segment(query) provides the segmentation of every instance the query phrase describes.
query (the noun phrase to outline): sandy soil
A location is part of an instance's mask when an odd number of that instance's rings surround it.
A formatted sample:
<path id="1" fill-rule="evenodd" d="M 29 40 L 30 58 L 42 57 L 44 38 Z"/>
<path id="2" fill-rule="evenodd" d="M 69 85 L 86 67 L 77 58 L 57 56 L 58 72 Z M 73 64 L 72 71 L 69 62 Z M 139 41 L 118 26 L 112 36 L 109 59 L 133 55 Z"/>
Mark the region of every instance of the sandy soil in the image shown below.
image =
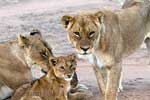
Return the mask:
<path id="1" fill-rule="evenodd" d="M 66 37 L 66 33 L 61 24 L 60 23 L 60 17 L 65 14 L 76 14 L 77 12 L 88 11 L 93 11 L 101 9 L 107 9 L 116 10 L 120 9 L 121 5 L 116 1 L 114 0 L 110 1 L 106 0 L 105 1 L 101 0 L 58 0 L 60 1 L 54 0 L 0 0 L 0 42 L 3 42 L 11 40 L 15 38 L 18 34 L 22 34 L 26 35 L 34 28 L 36 28 L 42 31 L 44 37 L 52 47 L 55 54 L 56 55 L 64 55 L 72 53 L 74 53 L 74 49 L 68 42 Z M 123 60 L 123 81 L 124 91 L 120 93 L 119 94 L 119 99 L 117 100 L 150 100 L 150 67 L 148 64 L 148 59 L 147 52 L 145 48 L 142 48 L 138 50 L 134 54 Z M 87 85 L 94 94 L 94 96 L 92 100 L 100 100 L 100 95 L 95 77 L 95 76 L 92 69 L 92 64 L 91 66 L 88 62 L 80 61 L 78 63 L 79 66 L 77 70 L 79 79 L 81 83 Z"/>

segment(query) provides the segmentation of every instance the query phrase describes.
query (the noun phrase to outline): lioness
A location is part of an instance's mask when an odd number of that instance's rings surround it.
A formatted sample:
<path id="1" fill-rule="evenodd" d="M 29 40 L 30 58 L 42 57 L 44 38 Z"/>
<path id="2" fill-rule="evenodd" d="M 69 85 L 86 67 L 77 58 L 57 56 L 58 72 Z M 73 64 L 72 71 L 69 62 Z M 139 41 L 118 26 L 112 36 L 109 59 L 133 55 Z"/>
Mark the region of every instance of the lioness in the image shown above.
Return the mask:
<path id="1" fill-rule="evenodd" d="M 43 39 L 41 33 L 37 30 L 33 30 L 30 34 L 30 35 L 31 36 L 27 37 L 20 35 L 17 40 L 8 43 L 0 44 L 0 99 L 4 99 L 12 95 L 13 91 L 20 86 L 25 83 L 30 82 L 33 80 L 34 80 L 34 73 L 32 76 L 31 69 L 34 66 L 45 71 L 48 71 L 48 66 L 47 68 L 48 61 L 49 60 L 47 60 L 49 56 L 52 56 L 51 49 Z"/>
<path id="2" fill-rule="evenodd" d="M 103 100 L 116 100 L 117 98 L 117 91 L 118 89 L 121 76 L 122 66 L 121 67 L 122 59 L 125 57 L 129 55 L 134 52 L 137 48 L 139 48 L 143 41 L 146 34 L 146 33 L 150 31 L 150 2 L 141 2 L 140 4 L 124 9 L 121 10 L 117 12 L 107 11 L 100 11 L 96 13 L 81 14 L 73 16 L 67 15 L 63 16 L 62 19 L 62 23 L 67 31 L 68 33 L 68 38 L 70 42 L 74 45 L 78 54 L 83 56 L 85 57 L 89 57 L 89 60 L 95 64 L 94 70 L 99 84 L 100 89 L 103 95 Z"/>
<path id="3" fill-rule="evenodd" d="M 67 95 L 70 89 L 70 81 L 71 81 L 75 71 L 77 65 L 76 63 L 76 59 L 74 55 L 70 55 L 68 56 L 54 57 L 50 57 L 49 60 L 50 65 L 49 63 L 50 70 L 49 70 L 47 75 L 46 75 L 40 79 L 36 81 L 32 84 L 31 85 L 26 91 L 23 97 L 19 98 L 18 98 L 17 94 L 11 99 L 14 100 L 68 100 L 68 99 Z"/>

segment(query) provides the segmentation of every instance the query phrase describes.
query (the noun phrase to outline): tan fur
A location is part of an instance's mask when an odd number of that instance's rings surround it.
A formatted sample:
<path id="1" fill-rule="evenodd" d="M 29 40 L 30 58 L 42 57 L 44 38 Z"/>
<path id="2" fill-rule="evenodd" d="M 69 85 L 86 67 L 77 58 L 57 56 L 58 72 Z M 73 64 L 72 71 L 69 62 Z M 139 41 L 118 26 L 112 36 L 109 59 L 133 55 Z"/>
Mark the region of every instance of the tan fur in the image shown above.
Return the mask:
<path id="1" fill-rule="evenodd" d="M 121 7 L 125 9 L 126 8 L 131 7 L 136 5 L 140 5 L 141 2 L 145 3 L 145 4 L 149 2 L 149 0 L 136 0 L 139 2 L 135 2 L 134 0 L 126 0 L 123 6 Z M 150 33 L 148 33 L 145 37 L 145 43 L 148 51 L 149 63 L 150 65 Z"/>
<path id="2" fill-rule="evenodd" d="M 18 99 L 18 95 L 16 92 L 12 100 L 36 100 L 34 99 L 41 100 L 68 100 L 67 93 L 69 92 L 70 88 L 70 81 L 72 78 L 76 68 L 76 63 L 75 56 L 71 55 L 68 56 L 64 57 L 59 57 L 51 58 L 49 59 L 50 63 L 50 71 L 49 69 L 48 74 L 39 80 L 35 81 L 26 91 L 23 97 L 20 98 L 22 99 Z M 69 74 L 69 78 L 68 76 Z"/>
<path id="3" fill-rule="evenodd" d="M 127 56 L 134 52 L 137 48 L 139 48 L 143 41 L 145 36 L 150 30 L 150 3 L 148 2 L 141 2 L 137 5 L 134 5 L 128 8 L 124 9 L 121 10 L 117 12 L 106 11 L 102 11 L 92 14 L 94 13 L 88 14 L 81 14 L 74 16 L 70 16 L 66 15 L 62 17 L 62 22 L 68 33 L 68 38 L 71 43 L 75 46 L 76 50 L 79 54 L 89 56 L 87 55 L 92 55 L 90 59 L 91 61 L 93 58 L 93 63 L 97 66 L 94 69 L 99 85 L 100 88 L 103 94 L 103 100 L 116 100 L 117 98 L 117 93 L 122 67 L 121 68 L 122 58 Z M 101 70 L 103 69 L 107 68 L 106 69 L 108 70 Z"/>
<path id="4" fill-rule="evenodd" d="M 44 71 L 48 70 L 47 63 L 48 65 L 48 56 L 52 56 L 51 51 L 51 49 L 42 38 L 41 34 L 40 32 L 36 30 L 37 31 L 33 30 L 35 31 L 31 32 L 29 37 L 25 37 L 20 35 L 17 40 L 8 43 L 0 44 L 0 84 L 3 83 L 3 84 L 0 88 L 5 85 L 9 87 L 13 90 L 17 89 L 20 86 L 25 83 L 33 81 L 30 68 L 33 66 L 41 67 L 41 69 L 46 70 Z"/>

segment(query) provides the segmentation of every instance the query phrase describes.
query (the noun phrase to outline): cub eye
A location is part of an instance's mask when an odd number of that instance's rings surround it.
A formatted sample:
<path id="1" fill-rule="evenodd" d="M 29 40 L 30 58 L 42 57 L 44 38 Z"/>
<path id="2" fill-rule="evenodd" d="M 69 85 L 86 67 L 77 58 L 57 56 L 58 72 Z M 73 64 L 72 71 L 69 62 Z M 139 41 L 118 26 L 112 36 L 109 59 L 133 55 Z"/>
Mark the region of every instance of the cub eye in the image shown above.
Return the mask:
<path id="1" fill-rule="evenodd" d="M 89 34 L 89 36 L 90 38 L 94 36 L 95 32 L 93 31 L 92 30 Z"/>
<path id="2" fill-rule="evenodd" d="M 76 37 L 80 37 L 80 33 L 78 32 L 74 32 L 74 34 Z"/>
<path id="3" fill-rule="evenodd" d="M 72 70 L 76 70 L 76 68 L 75 67 L 71 67 Z"/>
<path id="4" fill-rule="evenodd" d="M 48 57 L 47 54 L 48 53 L 42 52 L 41 51 L 41 55 L 46 58 Z"/>
<path id="5" fill-rule="evenodd" d="M 64 66 L 61 66 L 60 68 L 61 70 L 65 70 Z"/>
<path id="6" fill-rule="evenodd" d="M 72 65 L 71 64 L 70 69 L 75 70 L 76 68 Z"/>

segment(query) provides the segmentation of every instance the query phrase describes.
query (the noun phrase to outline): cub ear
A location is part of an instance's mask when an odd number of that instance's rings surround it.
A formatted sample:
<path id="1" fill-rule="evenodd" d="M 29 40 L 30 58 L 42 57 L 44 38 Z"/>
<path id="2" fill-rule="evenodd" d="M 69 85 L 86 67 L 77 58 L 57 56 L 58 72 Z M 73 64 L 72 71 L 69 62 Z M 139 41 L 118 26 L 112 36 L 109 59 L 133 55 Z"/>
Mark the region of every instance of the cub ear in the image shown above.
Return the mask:
<path id="1" fill-rule="evenodd" d="M 101 24 L 103 23 L 104 17 L 104 13 L 100 11 L 96 13 L 95 14 L 95 15 L 98 19 Z"/>
<path id="2" fill-rule="evenodd" d="M 77 60 L 76 59 L 76 55 L 75 54 L 71 54 L 70 56 L 69 54 L 69 58 L 73 61 Z"/>
<path id="3" fill-rule="evenodd" d="M 61 21 L 64 27 L 67 28 L 69 24 L 73 19 L 73 17 L 72 16 L 64 15 L 63 17 L 62 15 Z"/>
<path id="4" fill-rule="evenodd" d="M 49 63 L 54 66 L 56 66 L 56 65 L 58 62 L 57 58 L 55 57 L 50 57 L 49 59 Z"/>
<path id="5" fill-rule="evenodd" d="M 38 29 L 34 29 L 30 32 L 30 36 L 34 36 L 42 38 L 40 37 L 42 37 L 41 33 Z"/>
<path id="6" fill-rule="evenodd" d="M 20 47 L 28 46 L 29 42 L 29 39 L 27 37 L 20 35 L 18 37 L 18 43 Z"/>

